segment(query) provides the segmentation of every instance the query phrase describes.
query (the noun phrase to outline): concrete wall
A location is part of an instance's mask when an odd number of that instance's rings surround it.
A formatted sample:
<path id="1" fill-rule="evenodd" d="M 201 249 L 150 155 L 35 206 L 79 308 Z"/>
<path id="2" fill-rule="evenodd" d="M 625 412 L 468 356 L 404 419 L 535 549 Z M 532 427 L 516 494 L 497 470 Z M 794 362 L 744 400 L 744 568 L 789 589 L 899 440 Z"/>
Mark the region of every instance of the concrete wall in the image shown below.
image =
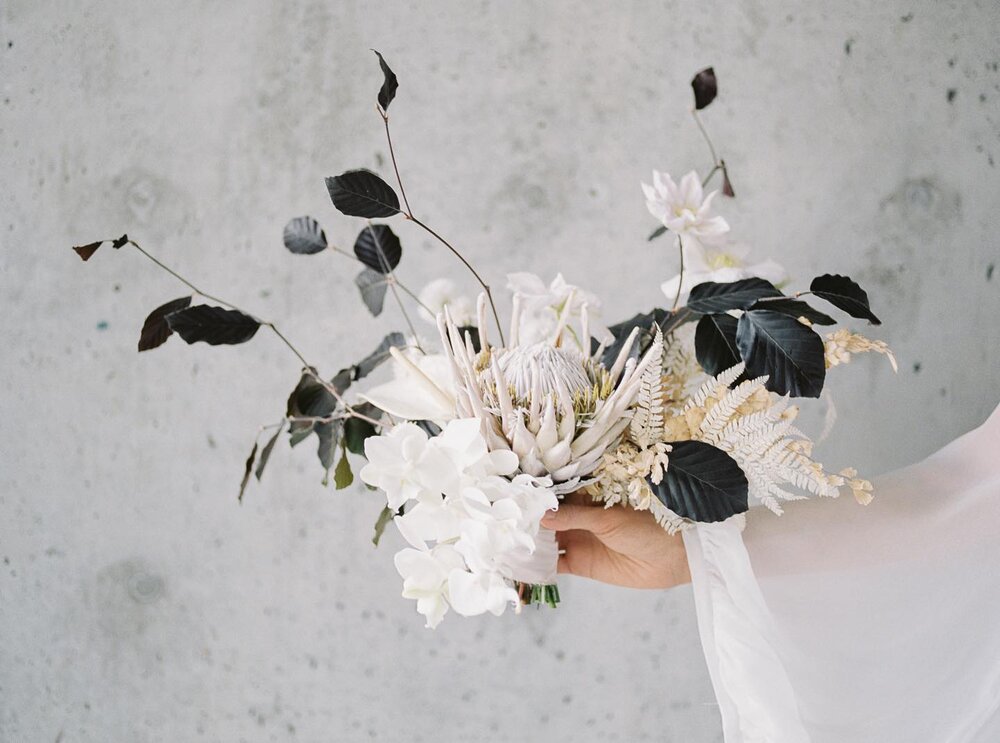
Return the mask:
<path id="1" fill-rule="evenodd" d="M 184 291 L 134 252 L 103 249 L 85 266 L 68 247 L 125 231 L 206 288 L 279 323 L 314 362 L 330 373 L 397 323 L 393 314 L 372 322 L 355 296 L 352 265 L 334 256 L 295 258 L 281 248 L 285 219 L 307 212 L 320 218 L 332 240 L 349 246 L 359 227 L 330 206 L 321 178 L 355 166 L 385 168 L 386 148 L 372 99 L 381 81 L 369 47 L 381 49 L 401 78 L 392 122 L 413 209 L 451 238 L 498 284 L 510 270 L 558 271 L 603 295 L 613 320 L 663 302 L 657 285 L 677 268 L 665 245 L 643 242 L 652 225 L 637 186 L 653 167 L 679 172 L 706 166 L 706 152 L 687 114 L 691 73 L 714 64 L 722 95 L 704 117 L 731 168 L 739 199 L 720 204 L 737 235 L 805 281 L 818 270 L 850 273 L 867 286 L 902 365 L 896 377 L 880 359 L 863 359 L 832 378 L 843 425 L 826 446 L 826 461 L 880 471 L 915 460 L 982 420 L 1000 397 L 998 200 L 1000 12 L 994 2 L 617 2 L 164 2 L 9 0 L 0 5 L 0 383 L 0 738 L 4 741 L 721 740 L 716 708 L 700 654 L 689 589 L 643 593 L 566 580 L 561 609 L 470 621 L 451 616 L 432 634 L 401 598 L 390 556 L 401 540 L 393 534 L 376 554 L 367 540 L 380 504 L 367 491 L 323 489 L 312 452 L 279 447 L 263 480 L 238 507 L 235 489 L 256 427 L 280 419 L 298 362 L 268 334 L 239 349 L 170 344 L 141 356 L 134 349 L 145 312 Z M 404 223 L 402 279 L 416 286 L 456 267 L 441 249 Z"/>

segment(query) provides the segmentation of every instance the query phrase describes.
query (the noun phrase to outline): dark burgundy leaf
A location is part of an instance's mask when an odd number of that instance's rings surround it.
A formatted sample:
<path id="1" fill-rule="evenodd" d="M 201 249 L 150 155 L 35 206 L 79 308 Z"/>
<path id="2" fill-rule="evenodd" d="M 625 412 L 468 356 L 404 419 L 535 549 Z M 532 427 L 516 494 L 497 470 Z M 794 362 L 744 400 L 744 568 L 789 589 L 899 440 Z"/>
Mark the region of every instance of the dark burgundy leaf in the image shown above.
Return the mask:
<path id="1" fill-rule="evenodd" d="M 166 316 L 190 306 L 192 297 L 186 296 L 166 303 L 155 309 L 147 316 L 142 327 L 138 344 L 138 351 L 140 352 L 153 349 L 163 344 L 173 332 L 167 323 Z"/>
<path id="2" fill-rule="evenodd" d="M 394 98 L 398 87 L 398 81 L 396 76 L 389 67 L 380 53 L 373 49 L 372 51 L 378 56 L 380 67 L 384 76 L 384 82 L 380 89 L 378 96 L 378 102 L 383 112 L 387 110 L 390 104 Z"/>
<path id="3" fill-rule="evenodd" d="M 746 309 L 757 300 L 766 297 L 779 297 L 783 295 L 771 283 L 763 279 L 755 277 L 726 283 L 706 282 L 692 287 L 687 304 L 688 309 L 704 314 L 724 312 L 735 309 Z"/>
<path id="4" fill-rule="evenodd" d="M 680 516 L 699 522 L 719 522 L 748 510 L 748 482 L 745 474 L 734 459 L 727 453 L 704 442 L 688 441 L 672 442 L 668 465 L 660 483 L 648 482 L 654 494 L 669 509 Z"/>
<path id="5" fill-rule="evenodd" d="M 129 241 L 127 234 L 123 234 L 122 236 L 112 241 L 112 248 L 118 249 L 126 245 Z"/>
<path id="6" fill-rule="evenodd" d="M 779 298 L 758 300 L 749 309 L 753 310 L 760 309 L 775 311 L 797 318 L 804 317 L 814 324 L 823 325 L 833 325 L 836 321 L 824 313 L 817 311 L 804 301 L 784 297 Z"/>
<path id="7" fill-rule="evenodd" d="M 810 286 L 810 292 L 828 301 L 851 316 L 857 318 L 866 319 L 872 324 L 880 326 L 881 322 L 871 310 L 867 293 L 855 282 L 847 276 L 826 274 L 813 279 Z"/>
<path id="8" fill-rule="evenodd" d="M 187 343 L 205 342 L 210 345 L 234 345 L 249 341 L 256 333 L 260 326 L 259 321 L 239 311 L 206 305 L 198 305 L 166 315 L 166 321 L 170 329 L 178 334 Z"/>
<path id="9" fill-rule="evenodd" d="M 715 376 L 739 363 L 741 358 L 736 343 L 737 317 L 722 313 L 705 315 L 698 322 L 695 337 L 695 348 L 697 361 L 706 373 Z"/>
<path id="10" fill-rule="evenodd" d="M 695 75 L 691 82 L 695 98 L 695 106 L 696 110 L 701 110 L 707 107 L 715 98 L 717 94 L 717 82 L 713 67 L 709 67 L 702 70 Z"/>
<path id="11" fill-rule="evenodd" d="M 727 167 L 723 161 L 722 166 L 723 180 L 722 191 L 723 195 L 731 198 L 735 198 L 735 193 L 731 183 Z"/>
<path id="12" fill-rule="evenodd" d="M 746 374 L 752 378 L 768 375 L 767 389 L 782 395 L 789 395 L 797 397 L 819 397 L 824 384 L 826 371 L 823 339 L 814 331 L 789 315 L 769 310 L 756 309 L 745 312 L 739 319 L 736 339 L 740 354 L 746 365 Z"/>
<path id="13" fill-rule="evenodd" d="M 104 241 L 98 241 L 86 245 L 73 247 L 73 250 L 80 256 L 83 261 L 87 261 L 97 250 L 102 245 Z"/>
<path id="14" fill-rule="evenodd" d="M 255 477 L 259 482 L 273 449 L 283 429 L 283 425 L 280 425 L 273 435 L 268 441 L 262 451 L 255 471 Z"/>
<path id="15" fill-rule="evenodd" d="M 398 266 L 401 258 L 401 244 L 399 238 L 393 232 L 389 226 L 382 224 L 374 224 L 366 227 L 359 234 L 354 245 L 354 253 L 363 264 L 369 268 L 382 274 L 387 274 Z"/>
<path id="16" fill-rule="evenodd" d="M 400 212 L 398 197 L 390 186 L 377 175 L 365 169 L 359 169 L 346 172 L 339 176 L 326 178 L 326 183 L 330 197 L 335 207 L 345 215 L 369 218 L 382 218 L 392 216 Z"/>
<path id="17" fill-rule="evenodd" d="M 308 215 L 290 220 L 285 227 L 283 233 L 284 245 L 291 253 L 309 255 L 319 253 L 328 247 L 327 238 L 318 221 Z"/>
<path id="18" fill-rule="evenodd" d="M 238 501 L 241 502 L 251 474 L 258 449 L 258 443 L 255 441 L 254 445 L 245 465 L 245 470 L 240 485 L 238 497 Z"/>

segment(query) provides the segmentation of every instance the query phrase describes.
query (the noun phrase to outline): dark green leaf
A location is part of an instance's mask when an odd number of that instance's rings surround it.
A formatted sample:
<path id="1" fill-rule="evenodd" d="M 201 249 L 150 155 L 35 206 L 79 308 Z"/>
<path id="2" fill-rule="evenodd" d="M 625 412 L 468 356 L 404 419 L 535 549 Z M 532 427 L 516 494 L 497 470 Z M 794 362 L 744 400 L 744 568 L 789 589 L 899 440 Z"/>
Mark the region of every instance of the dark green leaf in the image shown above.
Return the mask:
<path id="1" fill-rule="evenodd" d="M 364 378 L 390 357 L 390 349 L 394 347 L 399 348 L 406 346 L 406 338 L 401 332 L 393 332 L 385 336 L 377 348 L 368 356 L 353 367 L 353 382 Z"/>
<path id="2" fill-rule="evenodd" d="M 177 333 L 186 343 L 204 342 L 210 345 L 234 345 L 249 341 L 256 333 L 260 326 L 259 321 L 239 311 L 206 305 L 198 305 L 166 315 L 166 321 L 170 330 Z"/>
<path id="3" fill-rule="evenodd" d="M 779 297 L 783 295 L 771 283 L 761 278 L 754 277 L 726 283 L 708 282 L 699 284 L 692 288 L 687 303 L 689 309 L 702 314 L 719 313 L 735 309 L 748 309 L 756 300 L 766 297 Z"/>
<path id="4" fill-rule="evenodd" d="M 345 445 L 350 452 L 361 456 L 365 456 L 364 445 L 365 440 L 370 437 L 376 435 L 377 431 L 374 425 L 366 420 L 351 417 L 345 420 L 344 425 L 344 439 Z M 371 406 L 373 413 L 378 414 L 378 410 Z M 355 409 L 361 412 L 361 406 L 354 406 Z M 370 405 L 368 402 L 364 405 Z"/>
<path id="5" fill-rule="evenodd" d="M 334 472 L 334 477 L 335 489 L 340 490 L 349 487 L 353 482 L 354 478 L 348 458 L 346 450 L 344 450 Z"/>
<path id="6" fill-rule="evenodd" d="M 317 380 L 311 369 L 303 373 L 297 385 L 288 398 L 286 409 L 286 416 L 290 418 L 324 418 L 330 416 L 337 407 L 337 400 L 329 390 Z M 310 421 L 290 421 L 290 443 L 293 447 L 309 436 L 317 425 Z"/>
<path id="7" fill-rule="evenodd" d="M 375 524 L 374 533 L 372 540 L 373 544 L 377 547 L 386 527 L 393 519 L 397 513 L 386 506 L 382 510 L 379 515 Z"/>
<path id="8" fill-rule="evenodd" d="M 328 422 L 317 424 L 315 428 L 318 439 L 317 455 L 322 465 L 327 472 L 333 467 L 337 450 L 340 444 L 341 435 L 343 430 L 343 421 L 339 419 Z"/>
<path id="9" fill-rule="evenodd" d="M 309 216 L 295 217 L 287 223 L 283 232 L 283 244 L 291 253 L 309 255 L 319 253 L 328 247 L 326 235 L 317 220 Z"/>
<path id="10" fill-rule="evenodd" d="M 97 250 L 102 245 L 104 241 L 98 241 L 86 245 L 73 247 L 73 249 L 80 257 L 83 261 L 87 261 Z"/>
<path id="11" fill-rule="evenodd" d="M 665 506 L 678 515 L 699 522 L 719 522 L 748 510 L 748 482 L 745 474 L 734 459 L 722 450 L 703 442 L 689 441 L 672 442 L 668 465 L 660 483 L 649 482 L 652 491 Z"/>
<path id="12" fill-rule="evenodd" d="M 851 316 L 857 318 L 866 319 L 875 326 L 882 323 L 871 311 L 867 294 L 858 284 L 846 276 L 826 274 L 813 279 L 809 289 L 812 293 L 828 301 Z"/>
<path id="13" fill-rule="evenodd" d="M 241 503 L 252 471 L 258 449 L 258 443 L 255 441 L 253 448 L 245 464 L 245 469 L 239 489 L 238 500 Z"/>
<path id="14" fill-rule="evenodd" d="M 338 210 L 347 215 L 368 218 L 380 218 L 392 216 L 400 212 L 398 197 L 390 186 L 377 175 L 365 169 L 360 169 L 346 172 L 336 177 L 326 177 L 326 183 L 329 194 L 334 205 Z"/>
<path id="15" fill-rule="evenodd" d="M 637 343 L 633 345 L 629 355 L 633 358 L 639 356 L 650 344 L 654 335 L 653 330 L 655 325 L 663 326 L 673 314 L 660 308 L 655 308 L 649 312 L 637 314 L 629 319 L 608 328 L 615 339 L 605 350 L 602 356 L 602 363 L 609 368 L 617 358 L 633 329 L 637 328 L 641 330 Z"/>
<path id="16" fill-rule="evenodd" d="M 781 298 L 760 300 L 751 305 L 750 310 L 763 309 L 781 313 L 795 318 L 804 317 L 814 324 L 823 325 L 835 325 L 835 320 L 829 316 L 816 310 L 802 300 L 781 297 Z"/>
<path id="17" fill-rule="evenodd" d="M 153 349 L 163 344 L 173 332 L 167 323 L 166 316 L 190 306 L 192 297 L 186 296 L 166 303 L 155 309 L 147 316 L 142 327 L 138 344 L 138 352 Z"/>
<path id="18" fill-rule="evenodd" d="M 667 232 L 668 228 L 662 225 L 658 227 L 648 236 L 647 241 L 652 241 L 658 238 Z"/>
<path id="19" fill-rule="evenodd" d="M 386 111 L 394 98 L 398 87 L 398 81 L 396 76 L 389 67 L 380 53 L 373 49 L 372 51 L 378 56 L 380 67 L 384 76 L 384 81 L 378 94 L 378 103 L 382 110 Z"/>
<path id="20" fill-rule="evenodd" d="M 788 315 L 767 310 L 752 310 L 746 312 L 739 318 L 736 338 L 741 357 L 746 363 L 746 374 L 752 378 L 768 375 L 767 389 L 782 395 L 788 394 L 797 397 L 819 397 L 824 384 L 826 370 L 823 340 L 813 330 Z"/>
<path id="21" fill-rule="evenodd" d="M 690 82 L 694 92 L 696 110 L 701 110 L 707 107 L 715 98 L 718 92 L 716 76 L 712 67 L 708 67 L 698 72 Z"/>
<path id="22" fill-rule="evenodd" d="M 698 322 L 695 337 L 695 348 L 697 361 L 707 374 L 715 376 L 739 363 L 741 358 L 736 343 L 737 319 L 726 313 L 704 315 Z"/>
<path id="23" fill-rule="evenodd" d="M 256 479 L 260 481 L 264 470 L 273 449 L 283 429 L 283 425 L 280 425 L 273 435 L 268 441 L 262 451 L 255 472 Z"/>
<path id="24" fill-rule="evenodd" d="M 401 258 L 401 242 L 388 225 L 374 224 L 366 227 L 360 232 L 354 245 L 354 253 L 363 264 L 369 268 L 382 274 L 387 274 L 398 266 Z"/>
<path id="25" fill-rule="evenodd" d="M 367 267 L 355 277 L 355 283 L 359 290 L 363 301 L 373 316 L 379 316 L 383 309 L 387 288 L 386 277 L 379 272 Z"/>
<path id="26" fill-rule="evenodd" d="M 331 381 L 332 386 L 336 389 L 337 393 L 341 395 L 350 387 L 354 380 L 355 367 L 352 366 L 338 371 Z"/>

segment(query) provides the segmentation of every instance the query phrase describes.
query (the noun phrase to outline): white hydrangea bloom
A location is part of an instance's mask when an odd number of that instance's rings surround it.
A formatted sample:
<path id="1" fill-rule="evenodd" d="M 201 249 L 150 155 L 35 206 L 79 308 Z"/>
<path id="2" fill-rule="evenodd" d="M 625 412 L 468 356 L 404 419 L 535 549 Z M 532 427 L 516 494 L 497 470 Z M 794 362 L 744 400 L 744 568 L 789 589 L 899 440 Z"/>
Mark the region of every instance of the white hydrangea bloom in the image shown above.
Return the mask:
<path id="1" fill-rule="evenodd" d="M 427 627 L 435 627 L 450 606 L 467 617 L 487 612 L 498 614 L 519 600 L 512 581 L 537 577 L 539 563 L 531 558 L 540 543 L 547 563 L 556 564 L 549 532 L 538 541 L 541 517 L 559 504 L 548 480 L 517 473 L 519 458 L 512 451 L 489 451 L 478 418 L 452 420 L 437 437 L 430 438 L 422 428 L 405 422 L 378 436 L 366 439 L 365 448 L 369 461 L 360 473 L 362 480 L 385 491 L 390 509 L 409 504 L 406 512 L 393 521 L 410 546 L 396 555 L 396 566 L 404 580 L 403 596 L 417 600 L 417 610 L 427 618 Z"/>
<path id="2" fill-rule="evenodd" d="M 451 316 L 458 325 L 462 327 L 476 324 L 476 309 L 475 304 L 469 296 L 460 294 L 454 282 L 446 278 L 439 278 L 428 283 L 419 293 L 419 301 L 423 306 L 418 310 L 421 317 L 431 323 L 436 324 L 436 316 L 447 307 Z"/>

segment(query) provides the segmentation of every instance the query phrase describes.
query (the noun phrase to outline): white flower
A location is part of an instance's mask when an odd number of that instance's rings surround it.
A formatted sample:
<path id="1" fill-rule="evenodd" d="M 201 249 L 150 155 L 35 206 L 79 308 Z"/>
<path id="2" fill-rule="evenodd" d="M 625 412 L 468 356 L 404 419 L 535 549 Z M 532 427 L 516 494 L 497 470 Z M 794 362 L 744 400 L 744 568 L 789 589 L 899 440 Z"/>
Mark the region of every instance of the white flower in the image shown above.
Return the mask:
<path id="1" fill-rule="evenodd" d="M 502 576 L 495 572 L 474 573 L 452 570 L 448 578 L 448 591 L 450 603 L 457 613 L 467 616 L 474 616 L 488 612 L 498 616 L 503 613 L 507 606 L 518 602 L 518 595 L 512 586 L 504 580 Z"/>
<path id="2" fill-rule="evenodd" d="M 436 315 L 443 312 L 446 306 L 452 318 L 461 327 L 476 325 L 476 309 L 474 304 L 468 296 L 459 294 L 454 282 L 446 278 L 439 278 L 428 283 L 419 293 L 419 301 L 423 306 L 418 310 L 421 317 L 432 323 L 436 323 Z"/>
<path id="3" fill-rule="evenodd" d="M 388 507 L 395 510 L 411 499 L 432 499 L 442 493 L 457 492 L 459 485 L 459 473 L 450 457 L 430 441 L 425 431 L 412 423 L 403 423 L 380 435 L 365 439 L 365 454 L 368 461 L 359 474 L 361 479 L 368 484 L 381 489 L 386 493 Z"/>
<path id="4" fill-rule="evenodd" d="M 601 305 L 599 299 L 594 295 L 566 282 L 560 272 L 547 286 L 539 276 L 526 272 L 508 274 L 508 288 L 515 293 L 516 301 L 519 305 L 516 331 L 518 342 L 524 345 L 547 341 L 556 343 L 569 341 L 587 354 L 591 348 L 576 335 L 567 320 L 575 320 L 586 310 L 590 333 L 600 341 L 610 340 L 612 334 L 600 323 Z"/>
<path id="5" fill-rule="evenodd" d="M 360 397 L 393 416 L 406 420 L 429 420 L 441 425 L 455 417 L 454 387 L 450 371 L 450 361 L 442 354 L 422 354 L 414 348 L 404 353 L 393 347 L 390 351 L 392 355 L 393 380 L 364 392 Z"/>
<path id="6" fill-rule="evenodd" d="M 464 572 L 464 561 L 451 545 L 437 545 L 433 550 L 425 551 L 414 549 L 404 549 L 395 555 L 394 562 L 397 570 L 403 579 L 402 597 L 417 600 L 417 611 L 426 617 L 426 627 L 433 628 L 439 624 L 448 609 L 447 594 L 450 575 L 454 572 Z"/>
<path id="7" fill-rule="evenodd" d="M 691 240 L 701 244 L 712 243 L 729 231 L 729 226 L 723 217 L 709 217 L 710 204 L 718 191 L 714 191 L 705 196 L 697 172 L 691 171 L 682 178 L 679 186 L 674 182 L 669 174 L 653 171 L 653 185 L 641 184 L 649 211 L 669 229 L 676 234 L 686 238 L 685 243 Z"/>
<path id="8" fill-rule="evenodd" d="M 750 249 L 747 245 L 728 240 L 719 244 L 708 246 L 701 244 L 683 243 L 685 268 L 679 301 L 683 303 L 691 289 L 701 283 L 708 282 L 726 283 L 752 277 L 764 278 L 774 284 L 787 280 L 787 273 L 781 265 L 772 260 L 768 260 L 747 266 L 745 259 Z M 666 297 L 672 301 L 677 297 L 677 287 L 681 277 L 677 275 L 662 284 L 661 289 Z"/>

